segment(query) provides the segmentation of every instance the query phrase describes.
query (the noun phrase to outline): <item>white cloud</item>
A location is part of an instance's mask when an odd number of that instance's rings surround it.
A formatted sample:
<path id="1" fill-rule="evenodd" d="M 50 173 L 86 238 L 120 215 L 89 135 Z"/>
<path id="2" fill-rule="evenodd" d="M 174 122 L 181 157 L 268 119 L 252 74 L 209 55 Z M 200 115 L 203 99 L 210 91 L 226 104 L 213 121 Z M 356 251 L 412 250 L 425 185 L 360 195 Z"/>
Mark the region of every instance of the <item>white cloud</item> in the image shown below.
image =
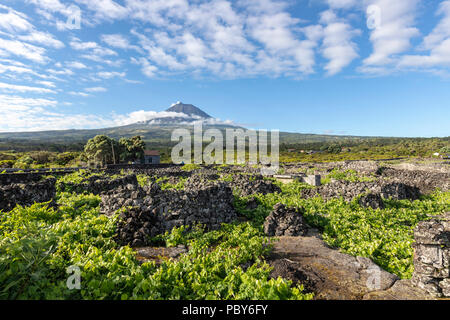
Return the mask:
<path id="1" fill-rule="evenodd" d="M 332 8 L 336 9 L 340 9 L 344 8 L 347 9 L 352 7 L 358 4 L 358 1 L 356 0 L 327 0 L 328 5 Z"/>
<path id="2" fill-rule="evenodd" d="M 55 93 L 55 91 L 45 88 L 19 85 L 4 83 L 0 82 L 0 90 L 11 92 L 19 92 L 24 93 L 28 92 L 33 93 Z"/>
<path id="3" fill-rule="evenodd" d="M 0 11 L 0 29 L 3 29 L 11 33 L 29 31 L 33 29 L 33 25 L 27 21 L 27 16 L 4 5 L 0 5 L 0 9 L 9 11 L 5 13 Z"/>
<path id="4" fill-rule="evenodd" d="M 125 115 L 116 115 L 114 121 L 115 125 L 126 125 L 141 122 L 152 121 L 150 120 L 165 118 L 174 118 L 172 117 L 181 118 L 187 118 L 185 119 L 192 118 L 187 115 L 183 113 L 171 112 L 164 111 L 162 112 L 150 111 L 140 110 L 129 113 Z"/>
<path id="5" fill-rule="evenodd" d="M 90 41 L 91 42 L 83 42 L 79 39 L 77 38 L 73 38 L 70 42 L 71 47 L 76 50 L 81 51 L 91 51 L 91 53 L 97 56 L 107 56 L 112 55 L 116 56 L 117 54 L 116 52 L 108 48 L 105 48 L 99 45 L 98 43 Z"/>
<path id="6" fill-rule="evenodd" d="M 429 54 L 425 55 L 406 55 L 402 56 L 398 64 L 398 68 L 406 68 L 427 69 L 433 67 L 450 67 L 450 1 L 442 1 L 436 14 L 444 16 L 430 34 L 425 37 L 421 46 L 420 49 L 429 51 Z"/>
<path id="7" fill-rule="evenodd" d="M 440 3 L 437 15 L 443 15 L 443 17 L 438 24 L 433 30 L 430 34 L 425 37 L 422 45 L 423 49 L 428 50 L 432 49 L 442 43 L 445 39 L 450 38 L 450 1 L 447 0 Z"/>
<path id="8" fill-rule="evenodd" d="M 107 65 L 111 67 L 121 67 L 123 63 L 123 59 L 111 60 L 106 58 L 99 55 L 93 54 L 84 54 L 80 56 L 82 58 Z"/>
<path id="9" fill-rule="evenodd" d="M 394 63 L 396 59 L 396 55 L 403 53 L 411 47 L 411 39 L 419 34 L 419 30 L 414 27 L 416 11 L 418 0 L 398 0 L 394 1 L 388 0 L 369 0 L 366 4 L 378 6 L 381 11 L 381 21 L 380 26 L 373 30 L 371 33 L 370 39 L 373 45 L 373 52 L 369 57 L 364 60 L 364 65 L 369 66 L 379 66 Z"/>
<path id="10" fill-rule="evenodd" d="M 13 110 L 19 107 L 27 106 L 28 107 L 43 107 L 47 106 L 54 107 L 59 103 L 55 100 L 46 99 L 38 98 L 24 98 L 20 96 L 12 95 L 4 95 L 0 94 L 0 109 L 3 111 L 9 110 Z"/>
<path id="11" fill-rule="evenodd" d="M 125 50 L 134 50 L 140 53 L 143 53 L 142 49 L 138 46 L 134 45 L 131 44 L 128 38 L 121 34 L 106 34 L 101 36 L 102 41 L 104 42 L 111 47 L 112 47 Z M 134 30 L 130 31 L 135 34 L 137 34 Z"/>
<path id="12" fill-rule="evenodd" d="M 29 42 L 40 44 L 45 46 L 52 47 L 58 49 L 65 47 L 64 43 L 63 43 L 57 39 L 51 34 L 47 32 L 36 31 L 32 31 L 30 34 L 26 35 L 19 36 L 18 39 Z"/>
<path id="13" fill-rule="evenodd" d="M 326 59 L 324 69 L 327 75 L 336 75 L 359 57 L 356 38 L 360 33 L 355 24 L 362 24 L 365 9 L 369 5 L 375 5 L 381 8 L 381 27 L 369 32 L 374 51 L 364 61 L 359 71 L 371 74 L 383 74 L 398 66 L 416 68 L 423 66 L 436 67 L 446 64 L 446 40 L 449 36 L 450 0 L 444 0 L 440 6 L 439 14 L 445 17 L 424 40 L 420 50 L 430 51 L 421 55 L 408 54 L 402 57 L 411 46 L 411 39 L 420 33 L 414 26 L 418 0 L 331 0 L 309 1 L 310 6 L 327 4 L 330 9 L 315 16 L 294 9 L 295 1 L 283 0 L 103 0 L 96 1 L 84 0 L 65 1 L 57 0 L 24 0 L 35 5 L 36 12 L 46 19 L 37 20 L 3 6 L 0 11 L 6 18 L 0 21 L 0 30 L 15 30 L 16 36 L 0 38 L 0 57 L 24 57 L 35 62 L 49 62 L 53 51 L 45 47 L 61 48 L 65 45 L 50 33 L 38 31 L 29 21 L 56 26 L 63 25 L 71 12 L 68 5 L 75 4 L 82 9 L 82 29 L 94 31 L 96 37 L 85 38 L 81 32 L 66 33 L 70 38 L 66 50 L 72 54 L 70 59 L 82 61 L 46 70 L 50 74 L 63 77 L 74 75 L 87 68 L 95 70 L 76 79 L 83 82 L 99 82 L 117 77 L 124 78 L 135 71 L 127 69 L 130 59 L 148 78 L 167 78 L 180 76 L 205 77 L 218 77 L 224 79 L 264 76 L 275 77 L 283 76 L 298 79 L 314 73 L 317 68 L 318 53 Z M 26 67 L 16 68 L 16 74 L 35 75 L 26 72 Z M 2 72 L 11 79 L 14 71 L 10 68 Z M 106 21 L 107 25 L 97 28 L 99 24 Z"/>
<path id="14" fill-rule="evenodd" d="M 26 67 L 19 66 L 15 65 L 8 65 L 0 64 L 0 74 L 3 73 L 8 72 L 22 74 L 26 73 L 31 74 L 35 74 L 35 72 L 33 70 Z"/>
<path id="15" fill-rule="evenodd" d="M 87 97 L 91 96 L 87 93 L 78 91 L 72 91 L 68 92 L 69 94 L 75 96 Z"/>
<path id="16" fill-rule="evenodd" d="M 30 107 L 19 105 L 7 111 L 4 117 L 0 117 L 0 131 L 5 132 L 29 132 L 46 130 L 62 130 L 71 128 L 80 129 L 87 129 L 110 126 L 111 121 L 96 115 L 73 114 L 61 113 L 47 110 L 41 107 Z"/>
<path id="17" fill-rule="evenodd" d="M 143 74 L 148 77 L 151 78 L 155 77 L 156 73 L 156 71 L 159 69 L 150 63 L 147 59 L 143 58 L 142 58 L 137 62 L 141 65 Z"/>
<path id="18" fill-rule="evenodd" d="M 322 48 L 323 56 L 329 60 L 329 63 L 324 67 L 328 75 L 334 75 L 340 72 L 343 68 L 347 66 L 355 59 L 359 57 L 356 43 L 351 40 L 355 36 L 360 34 L 360 31 L 353 29 L 351 25 L 343 20 L 338 18 L 334 12 L 330 10 L 321 13 L 321 22 L 326 24 L 323 29 L 323 36 L 324 36 Z"/>
<path id="19" fill-rule="evenodd" d="M 67 62 L 66 64 L 69 68 L 76 69 L 87 69 L 88 67 L 84 64 L 78 61 L 70 61 L 72 62 Z"/>
<path id="20" fill-rule="evenodd" d="M 110 0 L 98 0 L 94 1 L 90 0 L 75 0 L 78 4 L 82 4 L 86 6 L 90 10 L 94 12 L 96 18 L 100 20 L 109 20 L 122 19 L 127 17 L 128 13 L 128 9 L 122 6 L 114 1 Z"/>
<path id="21" fill-rule="evenodd" d="M 67 15 L 71 13 L 71 11 L 67 8 L 70 7 L 62 3 L 58 0 L 27 0 L 27 2 L 32 3 L 44 10 L 51 12 L 58 12 Z"/>
<path id="22" fill-rule="evenodd" d="M 81 40 L 77 38 L 74 38 L 70 43 L 71 47 L 76 50 L 87 50 L 94 49 L 98 47 L 98 44 L 94 42 L 81 42 Z"/>
<path id="23" fill-rule="evenodd" d="M 58 70 L 52 69 L 48 69 L 47 71 L 52 74 L 56 75 L 65 76 L 69 76 L 74 75 L 74 72 L 72 70 L 65 68 L 64 69 Z"/>
<path id="24" fill-rule="evenodd" d="M 7 53 L 7 55 L 13 55 L 25 58 L 39 63 L 43 63 L 48 61 L 48 59 L 45 54 L 46 54 L 46 49 L 39 47 L 26 43 L 16 40 L 8 40 L 0 38 L 0 49 Z"/>
<path id="25" fill-rule="evenodd" d="M 47 87 L 56 88 L 56 86 L 54 82 L 48 81 L 38 81 L 35 83 L 37 83 L 41 85 L 43 85 Z"/>
<path id="26" fill-rule="evenodd" d="M 123 72 L 106 71 L 102 71 L 102 72 L 97 73 L 97 76 L 104 79 L 109 79 L 117 77 L 125 77 L 127 73 Z"/>
<path id="27" fill-rule="evenodd" d="M 128 39 L 123 36 L 124 35 L 118 34 L 110 34 L 106 35 L 102 35 L 102 38 L 101 36 L 102 41 L 109 45 L 109 46 L 121 49 L 125 49 L 136 48 L 136 47 L 131 46 Z"/>
<path id="28" fill-rule="evenodd" d="M 92 93 L 105 92 L 107 91 L 107 89 L 103 87 L 93 87 L 91 88 L 86 88 L 85 91 L 88 92 Z"/>
<path id="29" fill-rule="evenodd" d="M 4 113 L 5 117 L 0 117 L 0 131 L 5 132 L 30 131 L 77 129 L 88 129 L 120 126 L 147 121 L 151 124 L 159 123 L 158 119 L 171 118 L 180 118 L 191 119 L 193 118 L 183 113 L 169 112 L 165 111 L 161 112 L 140 110 L 124 114 L 117 114 L 113 113 L 109 116 L 101 116 L 90 114 L 72 114 L 57 112 L 44 107 L 54 107 L 59 104 L 56 100 L 23 98 L 18 96 L 10 96 L 0 95 L 0 111 Z M 232 124 L 232 121 L 222 121 L 219 119 L 210 119 L 201 122 L 212 124 Z M 62 103 L 62 105 L 72 105 L 69 103 Z"/>
<path id="30" fill-rule="evenodd" d="M 440 43 L 431 50 L 429 55 L 406 55 L 402 57 L 398 64 L 399 67 L 407 67 L 426 68 L 438 66 L 450 66 L 450 38 L 449 38 Z"/>

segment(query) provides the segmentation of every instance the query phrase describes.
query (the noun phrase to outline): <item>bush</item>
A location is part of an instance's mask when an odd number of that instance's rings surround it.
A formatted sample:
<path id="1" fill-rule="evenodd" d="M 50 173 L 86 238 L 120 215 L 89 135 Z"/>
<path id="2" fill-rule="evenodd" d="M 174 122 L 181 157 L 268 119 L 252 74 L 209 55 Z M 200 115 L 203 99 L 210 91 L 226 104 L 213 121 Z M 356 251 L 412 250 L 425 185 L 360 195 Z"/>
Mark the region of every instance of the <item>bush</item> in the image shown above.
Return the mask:
<path id="1" fill-rule="evenodd" d="M 12 168 L 14 166 L 15 162 L 14 160 L 0 160 L 0 168 Z"/>
<path id="2" fill-rule="evenodd" d="M 29 169 L 34 160 L 30 156 L 26 155 L 24 156 L 23 156 L 16 161 L 13 167 L 15 168 L 24 169 Z"/>

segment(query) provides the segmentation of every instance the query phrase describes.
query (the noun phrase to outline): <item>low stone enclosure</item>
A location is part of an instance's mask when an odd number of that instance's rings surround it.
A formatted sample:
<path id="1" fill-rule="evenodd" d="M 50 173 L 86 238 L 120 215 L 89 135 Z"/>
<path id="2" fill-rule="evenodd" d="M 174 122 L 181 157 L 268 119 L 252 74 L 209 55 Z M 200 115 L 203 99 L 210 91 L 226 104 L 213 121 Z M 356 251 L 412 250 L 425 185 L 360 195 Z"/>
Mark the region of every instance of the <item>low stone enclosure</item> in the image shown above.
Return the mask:
<path id="1" fill-rule="evenodd" d="M 428 221 L 420 222 L 415 230 L 414 236 L 415 240 L 414 248 L 415 250 L 414 263 L 415 269 L 412 280 L 415 285 L 425 290 L 434 297 L 450 297 L 450 212 L 444 215 Z"/>
<path id="2" fill-rule="evenodd" d="M 200 223 L 210 230 L 219 229 L 222 223 L 230 223 L 237 219 L 237 215 L 233 206 L 233 190 L 224 183 L 217 184 L 204 184 L 195 188 L 188 187 L 183 190 L 168 190 L 162 191 L 157 184 L 152 184 L 142 188 L 136 184 L 130 184 L 108 192 L 102 195 L 101 212 L 107 215 L 112 215 L 118 210 L 125 208 L 120 215 L 121 221 L 118 227 L 118 241 L 123 244 L 129 244 L 134 247 L 149 245 L 151 238 L 177 227 L 185 226 L 191 227 Z"/>
<path id="3" fill-rule="evenodd" d="M 222 223 L 230 223 L 241 218 L 234 208 L 233 190 L 238 190 L 242 196 L 276 193 L 282 190 L 272 181 L 260 175 L 258 169 L 247 167 L 224 168 L 219 170 L 215 167 L 206 167 L 190 172 L 183 171 L 180 167 L 163 166 L 151 170 L 140 168 L 119 177 L 95 176 L 87 179 L 81 183 L 59 183 L 58 188 L 62 190 L 96 194 L 101 196 L 100 213 L 111 216 L 120 211 L 116 241 L 123 245 L 130 244 L 145 259 L 151 259 L 152 254 L 161 250 L 146 248 L 154 237 L 181 226 L 189 228 L 200 223 L 210 230 L 218 229 Z M 302 209 L 289 208 L 278 203 L 264 222 L 264 233 L 270 237 L 281 237 L 281 241 L 276 244 L 270 263 L 274 268 L 274 277 L 281 272 L 293 281 L 300 281 L 316 293 L 318 298 L 336 299 L 344 297 L 355 299 L 418 299 L 450 297 L 450 213 L 419 223 L 414 232 L 414 261 L 415 271 L 411 280 L 401 280 L 381 269 L 368 259 L 346 255 L 333 248 L 327 247 L 316 230 L 308 226 L 302 215 Z M 417 200 L 422 194 L 439 187 L 448 191 L 448 173 L 411 172 L 389 168 L 382 169 L 367 165 L 362 172 L 375 175 L 376 181 L 359 182 L 337 181 L 301 190 L 301 196 L 307 198 L 321 195 L 325 200 L 340 197 L 349 202 L 357 197 L 361 206 L 369 206 L 375 209 L 383 208 L 385 198 Z M 5 176 L 0 179 L 0 210 L 5 214 L 17 205 L 28 206 L 36 202 L 48 202 L 54 200 L 56 195 L 56 179 L 52 177 L 42 177 L 33 173 L 19 176 Z M 160 185 L 154 182 L 141 187 L 136 177 L 136 173 L 148 175 L 153 182 L 159 177 L 167 177 L 172 184 L 184 178 L 184 188 L 162 190 Z M 366 285 L 370 269 L 381 273 L 381 287 L 368 290 Z M 184 254 L 189 248 L 178 248 L 172 255 Z M 330 275 L 318 270 L 318 266 L 336 272 Z M 317 175 L 311 175 L 311 185 L 317 184 Z M 119 173 L 115 168 L 106 173 Z M 256 209 L 259 203 L 248 204 Z"/>
<path id="4" fill-rule="evenodd" d="M 56 194 L 56 190 L 55 186 L 56 180 L 55 178 L 48 178 L 40 181 L 33 181 L 26 183 L 14 183 L 6 185 L 0 185 L 0 211 L 8 212 L 18 205 L 26 206 L 30 206 L 36 203 L 48 202 L 54 200 Z"/>

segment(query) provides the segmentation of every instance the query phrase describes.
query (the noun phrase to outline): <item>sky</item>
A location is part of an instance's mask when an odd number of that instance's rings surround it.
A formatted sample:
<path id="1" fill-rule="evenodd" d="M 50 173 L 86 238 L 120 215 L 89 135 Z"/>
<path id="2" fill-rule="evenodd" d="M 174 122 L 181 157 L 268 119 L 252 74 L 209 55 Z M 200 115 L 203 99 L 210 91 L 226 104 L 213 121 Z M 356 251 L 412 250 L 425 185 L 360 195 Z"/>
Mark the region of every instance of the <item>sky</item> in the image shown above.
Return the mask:
<path id="1" fill-rule="evenodd" d="M 245 126 L 249 128 L 308 133 L 342 135 L 418 137 L 450 136 L 450 0 L 211 0 L 2 0 L 0 4 L 0 132 L 32 131 L 113 127 L 165 116 L 164 110 L 178 101 L 195 105 L 221 121 Z"/>

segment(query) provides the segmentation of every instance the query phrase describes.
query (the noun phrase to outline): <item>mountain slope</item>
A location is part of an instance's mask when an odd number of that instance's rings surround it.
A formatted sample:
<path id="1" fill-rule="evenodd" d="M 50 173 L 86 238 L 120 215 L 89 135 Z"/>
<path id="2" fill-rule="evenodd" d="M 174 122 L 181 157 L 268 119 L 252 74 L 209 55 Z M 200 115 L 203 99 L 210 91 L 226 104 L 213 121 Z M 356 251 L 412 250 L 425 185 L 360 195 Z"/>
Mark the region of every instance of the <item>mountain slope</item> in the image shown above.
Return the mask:
<path id="1" fill-rule="evenodd" d="M 177 102 L 177 103 L 173 105 L 168 109 L 165 111 L 169 112 L 173 112 L 182 113 L 186 114 L 190 116 L 198 117 L 206 119 L 212 118 L 212 117 L 200 109 L 195 106 L 191 104 L 184 104 L 181 102 Z"/>
<path id="2" fill-rule="evenodd" d="M 162 117 L 118 127 L 97 129 L 65 130 L 33 132 L 0 133 L 0 150 L 44 150 L 50 146 L 57 149 L 57 146 L 72 145 L 76 145 L 79 149 L 91 138 L 97 135 L 107 135 L 115 139 L 139 135 L 143 137 L 149 147 L 166 147 L 176 144 L 170 140 L 174 129 L 184 128 L 193 131 L 193 123 L 197 121 L 203 121 L 204 131 L 211 128 L 220 129 L 224 134 L 226 129 L 231 128 L 235 129 L 240 127 L 218 122 L 208 114 L 195 106 L 191 104 L 185 104 L 178 102 L 165 111 L 170 113 Z M 280 132 L 280 143 L 309 143 L 322 142 L 341 141 L 345 139 L 358 139 L 357 137 L 345 136 L 333 136 Z"/>

